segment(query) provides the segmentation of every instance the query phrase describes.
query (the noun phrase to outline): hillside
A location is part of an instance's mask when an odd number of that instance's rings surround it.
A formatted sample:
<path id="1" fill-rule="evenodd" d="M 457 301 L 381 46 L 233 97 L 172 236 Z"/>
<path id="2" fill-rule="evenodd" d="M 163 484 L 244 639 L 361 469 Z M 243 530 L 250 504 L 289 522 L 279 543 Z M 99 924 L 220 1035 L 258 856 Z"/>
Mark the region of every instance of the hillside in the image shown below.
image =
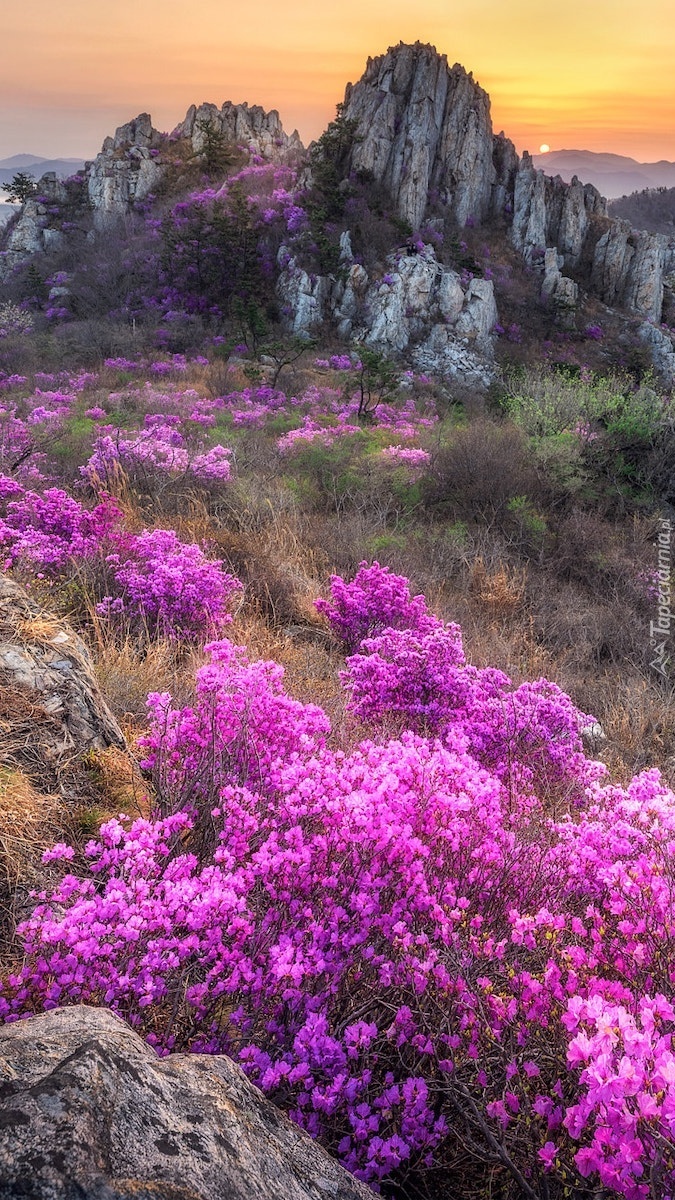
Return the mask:
<path id="1" fill-rule="evenodd" d="M 675 233 L 675 187 L 668 188 L 663 187 L 644 190 L 625 195 L 611 203 L 610 208 L 611 215 L 631 222 L 634 227 L 670 237 Z"/>
<path id="2" fill-rule="evenodd" d="M 307 151 L 274 112 L 250 104 L 194 105 L 168 136 L 144 112 L 116 131 L 76 179 L 43 178 L 5 235 L 0 262 L 0 920 L 4 937 L 0 965 L 0 1194 L 216 1200 L 224 1184 L 257 1200 L 379 1194 L 390 1200 L 569 1200 L 570 1196 L 663 1200 L 675 1189 L 675 891 L 672 886 L 675 764 L 671 593 L 675 478 L 671 272 L 675 245 L 612 217 L 595 187 L 548 177 L 491 127 L 489 98 L 464 68 L 418 42 L 370 59 L 322 137 Z"/>

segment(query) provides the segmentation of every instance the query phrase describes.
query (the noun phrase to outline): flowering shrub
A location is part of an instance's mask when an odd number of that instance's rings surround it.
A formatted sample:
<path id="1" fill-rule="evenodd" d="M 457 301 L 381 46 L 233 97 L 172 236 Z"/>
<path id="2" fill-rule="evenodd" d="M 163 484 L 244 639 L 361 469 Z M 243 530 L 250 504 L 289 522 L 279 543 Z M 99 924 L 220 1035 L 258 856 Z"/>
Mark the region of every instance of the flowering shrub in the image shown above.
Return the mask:
<path id="1" fill-rule="evenodd" d="M 268 664 L 249 664 L 238 649 L 220 642 L 199 684 L 205 714 L 172 712 L 167 698 L 155 697 L 154 765 L 164 755 L 164 782 L 194 809 L 215 717 L 221 799 L 209 810 L 217 845 L 210 861 L 199 860 L 185 841 L 196 818 L 182 811 L 155 822 L 110 820 L 86 849 L 83 877 L 70 873 L 22 926 L 26 965 L 7 981 L 0 1002 L 4 1019 L 65 1002 L 107 1003 L 145 1033 L 162 1054 L 175 1047 L 232 1054 L 266 1093 L 282 1101 L 299 1124 L 334 1147 L 349 1168 L 373 1183 L 428 1164 L 465 1164 L 467 1141 L 480 1161 L 499 1151 L 506 1192 L 521 1196 L 520 1180 L 536 1195 L 548 1195 L 545 1177 L 606 1187 L 630 1200 L 667 1195 L 675 1183 L 673 1009 L 665 998 L 674 976 L 672 843 L 675 830 L 675 798 L 650 771 L 626 788 L 591 786 L 587 813 L 555 822 L 533 796 L 507 788 L 470 754 L 463 736 L 451 733 L 444 744 L 408 733 L 381 746 L 366 741 L 346 756 L 323 748 L 320 713 L 297 706 L 292 722 L 280 721 Z M 73 849 L 59 845 L 49 855 L 72 863 Z M 663 1190 L 648 1190 L 655 1171 Z M 248 709 L 246 676 L 255 689 Z"/>
<path id="2" fill-rule="evenodd" d="M 301 704 L 284 692 L 282 666 L 270 661 L 249 662 L 245 649 L 223 639 L 206 646 L 211 661 L 196 673 L 196 706 L 175 710 L 168 694 L 151 693 L 148 701 L 151 719 L 150 733 L 141 741 L 148 753 L 144 765 L 154 772 L 158 791 L 173 808 L 188 804 L 203 807 L 204 802 L 218 796 L 220 787 L 234 783 L 255 786 L 272 783 L 281 762 L 289 762 L 299 755 L 308 756 L 322 748 L 330 728 L 327 717 L 318 706 Z"/>
<path id="3" fill-rule="evenodd" d="M 231 449 L 218 445 L 199 453 L 190 452 L 185 435 L 180 430 L 178 417 L 159 415 L 146 417 L 145 428 L 131 437 L 123 438 L 105 431 L 96 439 L 91 457 L 81 469 L 83 475 L 89 482 L 113 487 L 120 467 L 135 480 L 151 486 L 154 479 L 188 477 L 193 481 L 208 484 L 229 482 L 232 477 Z M 188 419 L 204 424 L 204 413 L 197 409 L 189 414 Z"/>
<path id="4" fill-rule="evenodd" d="M 125 616 L 142 623 L 151 635 L 157 633 L 173 639 L 200 640 L 214 634 L 231 619 L 227 609 L 232 597 L 242 587 L 238 580 L 222 571 L 220 561 L 208 560 L 198 545 L 181 543 L 174 531 L 157 529 L 136 535 L 119 535 L 115 540 L 115 550 L 107 556 L 106 561 L 111 571 L 118 595 L 105 597 L 96 607 L 101 615 Z"/>
<path id="5" fill-rule="evenodd" d="M 408 580 L 391 572 L 376 561 L 369 565 L 365 560 L 360 565 L 354 580 L 347 584 L 340 576 L 331 576 L 331 600 L 319 599 L 315 602 L 316 609 L 326 616 L 332 629 L 348 650 L 355 650 L 363 639 L 385 629 L 408 629 L 422 633 L 432 632 L 443 624 L 429 612 L 423 595 L 411 598 Z"/>
<path id="6" fill-rule="evenodd" d="M 103 540 L 109 537 L 120 524 L 121 514 L 114 501 L 106 499 L 89 511 L 60 488 L 47 488 L 43 494 L 25 490 L 12 479 L 0 476 L 0 488 L 3 500 L 11 496 L 6 505 L 5 517 L 0 519 L 0 542 L 6 555 L 5 567 L 20 563 L 47 573 L 58 572 L 74 559 L 90 559 L 98 555 Z"/>
<path id="7" fill-rule="evenodd" d="M 12 335 L 24 335 L 30 333 L 33 328 L 33 319 L 30 313 L 10 301 L 0 304 L 0 339 Z"/>
<path id="8" fill-rule="evenodd" d="M 342 674 L 342 680 L 350 694 L 349 708 L 358 719 L 371 722 L 385 722 L 392 717 L 401 716 L 407 728 L 436 730 L 447 725 L 456 711 L 466 708 L 473 680 L 465 664 L 459 627 L 455 625 L 444 627 L 440 624 L 429 633 L 420 633 L 416 630 L 387 628 L 378 636 L 361 640 L 359 652 L 347 659 L 347 668 Z"/>

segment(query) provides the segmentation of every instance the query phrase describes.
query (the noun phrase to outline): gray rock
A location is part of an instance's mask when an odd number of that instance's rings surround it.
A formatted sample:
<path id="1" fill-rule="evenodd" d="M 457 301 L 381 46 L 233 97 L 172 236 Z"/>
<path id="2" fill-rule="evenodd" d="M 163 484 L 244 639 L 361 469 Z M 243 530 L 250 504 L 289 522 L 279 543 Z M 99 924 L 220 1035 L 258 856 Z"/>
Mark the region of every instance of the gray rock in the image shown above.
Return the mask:
<path id="1" fill-rule="evenodd" d="M 277 294 L 280 302 L 282 319 L 287 330 L 300 339 L 310 340 L 313 332 L 323 324 L 328 314 L 328 304 L 335 281 L 326 276 L 312 276 L 297 264 L 295 258 L 290 258 L 281 273 L 277 283 Z M 288 254 L 286 248 L 282 246 L 278 254 L 284 262 Z"/>
<path id="2" fill-rule="evenodd" d="M 345 95 L 344 117 L 357 123 L 357 136 L 351 154 L 350 169 L 367 172 L 394 197 L 399 215 L 417 229 L 423 220 L 431 190 L 462 226 L 470 216 L 481 222 L 490 211 L 495 170 L 492 159 L 493 143 L 488 96 L 458 64 L 453 67 L 431 46 L 418 43 L 411 45 L 399 44 L 380 57 L 368 60 L 364 75 L 356 85 L 348 84 Z"/>
<path id="3" fill-rule="evenodd" d="M 666 238 L 641 231 L 633 231 L 629 223 L 621 220 L 606 221 L 606 229 L 596 244 L 592 264 L 591 282 L 598 295 L 608 304 L 615 304 L 636 312 L 650 320 L 659 322 L 662 316 L 667 248 Z"/>
<path id="4" fill-rule="evenodd" d="M 270 161 L 286 161 L 302 153 L 303 145 L 296 130 L 290 136 L 285 133 L 277 110 L 266 111 L 258 105 L 234 104 L 228 101 L 219 109 L 215 104 L 209 103 L 190 107 L 183 121 L 172 135 L 189 140 L 195 153 L 200 153 L 205 146 L 208 127 L 218 133 L 226 142 L 243 146 Z"/>
<path id="5" fill-rule="evenodd" d="M 129 1027 L 107 1010 L 80 1006 L 53 1011 L 0 1028 L 0 1198 L 34 1200 L 254 1200 L 368 1200 L 373 1195 L 263 1097 L 231 1060 L 222 1056 L 175 1055 L 160 1059 Z"/>
<path id="6" fill-rule="evenodd" d="M 524 152 L 515 180 L 511 237 L 514 245 L 527 261 L 531 261 L 536 251 L 542 252 L 547 245 L 546 220 L 546 185 L 543 171 L 536 170 L 529 154 Z"/>
<path id="7" fill-rule="evenodd" d="M 592 265 L 591 282 L 595 291 L 607 304 L 612 305 L 620 302 L 634 251 L 631 241 L 631 227 L 629 223 L 621 220 L 608 221 L 605 231 L 599 239 L 595 248 Z"/>
<path id="8" fill-rule="evenodd" d="M 601 724 L 597 722 L 595 722 L 586 726 L 581 729 L 581 737 L 584 748 L 592 753 L 597 753 L 607 740 L 606 734 Z"/>
<path id="9" fill-rule="evenodd" d="M 541 291 L 542 299 L 551 305 L 560 323 L 565 326 L 574 324 L 574 316 L 578 299 L 578 285 L 571 279 L 562 274 L 561 269 L 565 258 L 554 248 L 547 248 L 544 257 L 544 274 Z"/>
<path id="10" fill-rule="evenodd" d="M 492 215 L 497 218 L 502 218 L 509 221 L 512 217 L 515 185 L 520 161 L 514 145 L 502 131 L 493 138 L 493 163 L 495 174 L 491 203 Z"/>
<path id="11" fill-rule="evenodd" d="M 496 376 L 496 365 L 476 347 L 471 345 L 467 339 L 458 338 L 449 327 L 439 324 L 434 326 L 425 340 L 413 349 L 411 357 L 416 368 L 423 372 L 436 375 L 450 382 L 454 381 L 483 390 L 487 388 Z"/>
<path id="12" fill-rule="evenodd" d="M 277 288 L 286 327 L 297 336 L 307 336 L 323 321 L 332 320 L 340 337 L 354 340 L 393 355 L 411 354 L 422 370 L 436 370 L 446 377 L 469 374 L 471 382 L 490 380 L 494 374 L 494 348 L 491 333 L 498 319 L 492 280 L 473 279 L 463 286 L 458 273 L 439 264 L 433 246 L 427 245 L 418 253 L 394 253 L 387 258 L 385 273 L 372 280 L 363 266 L 355 263 L 348 271 L 344 285 L 329 277 L 311 277 L 291 259 L 283 270 Z"/>
<path id="13" fill-rule="evenodd" d="M 675 384 L 675 344 L 672 337 L 663 330 L 649 323 L 645 323 L 639 328 L 638 335 L 640 340 L 649 350 L 654 368 L 666 387 L 672 388 Z"/>
<path id="14" fill-rule="evenodd" d="M 109 746 L 125 747 L 124 736 L 103 698 L 94 673 L 90 655 L 85 645 L 69 626 L 44 613 L 16 582 L 5 576 L 0 576 L 0 686 L 13 690 L 22 696 L 24 705 L 33 705 L 35 709 L 34 723 L 39 740 L 40 753 L 57 772 L 61 763 L 90 749 L 103 749 Z M 26 751 L 31 754 L 32 748 L 26 744 Z"/>

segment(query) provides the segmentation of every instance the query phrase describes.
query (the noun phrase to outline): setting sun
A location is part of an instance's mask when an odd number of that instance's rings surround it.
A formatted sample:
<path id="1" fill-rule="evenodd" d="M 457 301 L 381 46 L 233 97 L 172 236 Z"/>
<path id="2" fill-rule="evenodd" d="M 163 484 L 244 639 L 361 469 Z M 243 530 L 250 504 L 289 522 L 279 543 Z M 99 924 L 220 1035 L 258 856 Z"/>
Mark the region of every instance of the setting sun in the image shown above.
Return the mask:
<path id="1" fill-rule="evenodd" d="M 547 144 L 545 143 L 539 146 L 540 153 L 545 154 L 549 152 L 550 148 L 551 147 Z"/>

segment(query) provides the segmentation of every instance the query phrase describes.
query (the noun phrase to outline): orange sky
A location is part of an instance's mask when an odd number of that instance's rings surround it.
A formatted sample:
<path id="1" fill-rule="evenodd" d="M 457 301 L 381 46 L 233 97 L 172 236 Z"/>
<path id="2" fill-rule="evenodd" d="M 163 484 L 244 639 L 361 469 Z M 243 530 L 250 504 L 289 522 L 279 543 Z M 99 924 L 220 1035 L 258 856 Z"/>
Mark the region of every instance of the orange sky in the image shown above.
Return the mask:
<path id="1" fill-rule="evenodd" d="M 452 61 L 460 61 L 491 94 L 494 126 L 511 136 L 519 149 L 582 148 L 628 154 L 645 161 L 675 157 L 675 0 L 573 0 L 547 5 L 540 0 L 311 0 L 252 0 L 78 0 L 3 0 L 0 21 L 0 158 L 22 151 L 46 155 L 92 156 L 115 126 L 146 109 L 160 129 L 172 129 L 191 102 L 241 100 L 277 108 L 288 131 L 297 125 L 305 142 L 318 134 L 333 115 L 346 81 L 359 78 L 368 55 L 377 55 L 397 41 L 430 41 Z"/>

